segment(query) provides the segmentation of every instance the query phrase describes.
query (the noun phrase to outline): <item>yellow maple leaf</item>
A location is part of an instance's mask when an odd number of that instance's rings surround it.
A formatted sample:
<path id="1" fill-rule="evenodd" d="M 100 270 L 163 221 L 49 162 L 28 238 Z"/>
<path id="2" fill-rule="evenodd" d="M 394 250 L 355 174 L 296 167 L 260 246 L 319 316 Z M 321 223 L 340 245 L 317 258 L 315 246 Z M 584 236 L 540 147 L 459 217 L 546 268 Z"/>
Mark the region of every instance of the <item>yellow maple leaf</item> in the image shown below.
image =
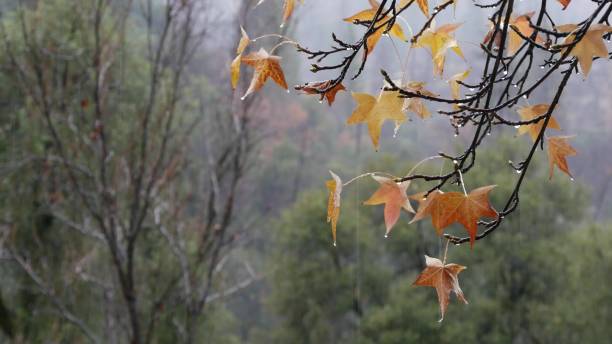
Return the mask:
<path id="1" fill-rule="evenodd" d="M 390 15 L 378 20 L 374 25 L 379 28 L 376 30 L 368 37 L 366 42 L 367 54 L 371 53 L 387 28 L 385 24 L 391 19 Z M 377 13 L 379 5 L 376 1 L 371 0 L 370 2 L 371 8 L 359 12 L 343 20 L 350 23 L 359 22 L 372 21 Z M 402 27 L 397 23 L 394 23 L 389 31 L 389 34 L 405 41 L 407 40 L 404 34 Z"/>
<path id="2" fill-rule="evenodd" d="M 281 27 L 286 23 L 291 16 L 294 10 L 295 6 L 295 0 L 285 0 L 283 8 L 283 15 Z M 303 0 L 300 0 L 300 3 L 303 4 Z"/>
<path id="3" fill-rule="evenodd" d="M 357 107 L 352 114 L 347 120 L 347 124 L 367 123 L 369 134 L 375 149 L 378 151 L 380 134 L 384 121 L 387 119 L 396 121 L 396 123 L 400 123 L 406 120 L 406 116 L 402 110 L 404 100 L 397 91 L 382 91 L 378 98 L 366 93 L 351 93 L 357 103 Z"/>
<path id="4" fill-rule="evenodd" d="M 593 57 L 608 58 L 608 51 L 605 45 L 602 37 L 605 33 L 612 32 L 612 27 L 604 24 L 596 24 L 591 26 L 581 39 L 572 49 L 568 55 L 576 57 L 580 65 L 581 70 L 585 78 L 587 77 L 591 69 Z M 574 24 L 568 24 L 555 27 L 557 31 L 565 33 L 570 33 L 563 42 L 563 44 L 569 44 L 575 41 L 578 26 Z M 564 48 L 561 53 L 564 53 L 568 48 Z"/>
<path id="5" fill-rule="evenodd" d="M 249 66 L 253 67 L 255 69 L 251 83 L 243 98 L 256 91 L 262 88 L 269 77 L 284 89 L 288 89 L 280 63 L 281 58 L 278 56 L 271 55 L 262 48 L 257 52 L 253 52 L 241 58 L 242 62 Z"/>
<path id="6" fill-rule="evenodd" d="M 250 43 L 250 39 L 248 35 L 241 25 L 241 38 L 238 45 L 236 52 L 237 56 L 235 58 L 231 63 L 230 67 L 231 81 L 232 88 L 235 89 L 239 80 L 240 72 L 240 68 L 242 59 L 242 55 L 244 51 Z"/>
<path id="7" fill-rule="evenodd" d="M 451 95 L 454 100 L 460 99 L 460 86 L 459 82 L 462 81 L 461 82 L 465 80 L 469 75 L 471 73 L 471 69 L 469 69 L 465 71 L 454 75 L 449 79 L 449 85 L 451 89 Z M 454 110 L 458 110 L 459 108 L 458 104 L 453 104 L 453 108 Z"/>
<path id="8" fill-rule="evenodd" d="M 414 44 L 415 47 L 429 48 L 432 58 L 434 73 L 437 75 L 442 75 L 446 56 L 446 52 L 450 49 L 462 58 L 464 58 L 463 54 L 457 42 L 452 34 L 461 24 L 447 24 L 435 29 L 432 23 L 432 26 L 424 31 Z"/>
<path id="9" fill-rule="evenodd" d="M 518 113 L 523 121 L 531 120 L 546 113 L 549 109 L 549 104 L 538 104 L 531 106 L 523 107 L 517 110 Z M 533 124 L 521 125 L 518 129 L 518 135 L 522 135 L 526 133 L 529 133 L 534 142 L 537 139 L 544 124 L 544 118 Z M 558 123 L 555 118 L 551 116 L 550 120 L 548 121 L 547 128 L 555 129 L 559 130 L 561 129 Z"/>

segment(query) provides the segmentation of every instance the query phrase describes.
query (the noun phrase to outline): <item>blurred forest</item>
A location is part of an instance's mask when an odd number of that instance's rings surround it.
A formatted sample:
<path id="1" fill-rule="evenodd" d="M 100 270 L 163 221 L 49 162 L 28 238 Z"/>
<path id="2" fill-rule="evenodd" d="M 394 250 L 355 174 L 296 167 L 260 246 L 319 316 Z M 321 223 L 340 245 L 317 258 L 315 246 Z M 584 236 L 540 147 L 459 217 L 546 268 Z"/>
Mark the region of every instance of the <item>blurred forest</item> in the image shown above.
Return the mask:
<path id="1" fill-rule="evenodd" d="M 249 85 L 245 77 L 234 94 L 229 83 L 229 63 L 233 60 L 242 24 L 253 38 L 279 29 L 282 1 L 204 0 L 1 0 L 0 5 L 0 311 L 0 342 L 17 343 L 604 343 L 612 337 L 612 173 L 612 108 L 610 63 L 594 63 L 589 80 L 572 79 L 557 118 L 567 132 L 577 133 L 574 143 L 580 154 L 571 160 L 574 182 L 558 174 L 549 181 L 545 153 L 539 152 L 521 193 L 520 208 L 497 232 L 471 249 L 466 245 L 448 251 L 453 261 L 469 267 L 462 275 L 462 287 L 470 304 L 452 304 L 443 323 L 438 323 L 439 308 L 434 290 L 411 286 L 424 264 L 423 255 L 440 256 L 445 247 L 429 223 L 410 224 L 404 214 L 390 237 L 385 239 L 381 208 L 360 206 L 376 186 L 365 179 L 345 194 L 336 247 L 331 244 L 329 226 L 325 220 L 327 202 L 325 184 L 329 168 L 344 176 L 383 170 L 399 174 L 440 149 L 457 150 L 467 144 L 464 136 L 441 141 L 453 131 L 444 118 L 415 119 L 392 138 L 392 124 L 379 152 L 372 150 L 365 128 L 343 125 L 354 105 L 349 92 L 341 92 L 332 108 L 308 96 L 296 97 L 271 86 L 241 102 L 240 97 Z M 296 8 L 295 18 L 281 31 L 310 47 L 327 46 L 332 31 L 346 38 L 354 34 L 352 26 L 340 20 L 367 6 L 367 0 L 309 0 Z M 499 184 L 491 203 L 500 204 L 511 191 L 508 183 L 517 173 L 498 168 L 524 151 L 527 143 L 508 130 L 489 142 L 479 157 L 480 165 L 465 179 L 467 185 Z M 391 43 L 383 38 L 367 69 L 375 72 L 352 83 L 362 89 L 377 90 L 382 85 L 376 71 L 398 59 Z M 282 63 L 289 84 L 298 84 L 308 77 L 309 62 L 296 54 L 285 54 Z M 461 43 L 478 45 L 488 30 L 484 14 L 481 25 L 468 26 L 458 34 Z M 416 79 L 432 71 L 427 56 L 415 54 L 405 66 Z M 457 7 L 456 22 L 479 12 L 467 0 Z M 589 9 L 572 5 L 560 18 L 581 18 Z M 468 49 L 466 58 L 475 66 L 483 57 Z M 462 60 L 448 59 L 449 71 Z M 535 104 L 544 94 L 535 94 L 528 100 Z M 515 6 L 528 9 L 528 0 Z"/>

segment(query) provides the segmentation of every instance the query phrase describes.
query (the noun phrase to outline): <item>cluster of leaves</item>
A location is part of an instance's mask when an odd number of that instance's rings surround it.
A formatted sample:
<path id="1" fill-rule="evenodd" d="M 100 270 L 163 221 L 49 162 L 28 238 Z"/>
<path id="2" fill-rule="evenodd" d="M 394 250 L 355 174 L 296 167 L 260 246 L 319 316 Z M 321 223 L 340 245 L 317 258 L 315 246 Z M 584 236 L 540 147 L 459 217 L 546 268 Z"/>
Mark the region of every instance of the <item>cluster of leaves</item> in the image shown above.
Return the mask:
<path id="1" fill-rule="evenodd" d="M 578 154 L 569 142 L 570 136 L 546 136 L 547 129 L 561 129 L 553 114 L 571 75 L 581 72 L 585 79 L 590 71 L 594 58 L 609 59 L 609 53 L 602 39 L 612 33 L 609 21 L 612 5 L 611 1 L 594 1 L 595 8 L 589 17 L 575 24 L 557 25 L 547 10 L 547 1 L 543 0 L 538 11 L 516 15 L 513 11 L 514 0 L 501 0 L 488 4 L 476 3 L 476 7 L 496 9 L 490 19 L 491 27 L 480 46 L 486 58 L 482 68 L 481 80 L 468 84 L 465 80 L 472 74 L 470 68 L 447 79 L 450 89 L 450 97 L 444 97 L 427 90 L 424 81 L 393 80 L 385 70 L 381 71 L 385 83 L 379 95 L 355 92 L 351 95 L 358 105 L 347 120 L 348 125 L 366 123 L 374 149 L 379 149 L 382 128 L 386 120 L 395 122 L 396 130 L 407 120 L 407 111 L 425 119 L 432 116 L 425 103 L 450 104 L 451 110 L 437 110 L 447 117 L 456 134 L 467 125 L 474 126 L 472 142 L 463 153 L 455 156 L 440 152 L 438 156 L 425 158 L 403 177 L 376 172 L 363 174 L 343 183 L 340 177 L 331 171 L 332 179 L 326 182 L 329 193 L 327 219 L 331 224 L 333 241 L 336 245 L 336 230 L 339 218 L 342 188 L 361 178 L 371 176 L 381 187 L 363 204 L 370 205 L 384 204 L 384 217 L 387 236 L 398 220 L 402 209 L 415 214 L 411 223 L 429 217 L 438 233 L 457 245 L 470 241 L 470 245 L 494 231 L 518 206 L 520 188 L 535 152 L 546 143 L 552 179 L 555 166 L 571 177 L 567 157 Z M 354 43 L 344 41 L 332 33 L 334 45 L 326 50 L 310 50 L 281 35 L 267 35 L 251 40 L 243 29 L 236 57 L 231 66 L 232 83 L 235 88 L 240 75 L 241 61 L 254 69 L 252 80 L 242 99 L 261 88 L 270 78 L 284 89 L 288 89 L 280 64 L 280 57 L 272 54 L 282 44 L 292 44 L 309 59 L 317 62 L 311 65 L 311 72 L 338 71 L 336 78 L 295 86 L 306 94 L 317 95 L 331 106 L 338 92 L 346 89 L 343 82 L 352 66 L 357 66 L 353 79 L 360 76 L 370 55 L 384 34 L 410 44 L 410 48 L 423 48 L 430 52 L 433 68 L 432 76 L 443 78 L 446 59 L 449 51 L 466 60 L 454 34 L 463 24 L 447 23 L 436 27 L 434 19 L 451 5 L 456 8 L 457 0 L 446 0 L 430 11 L 428 0 L 369 0 L 370 7 L 343 20 L 366 29 L 365 33 Z M 496 211 L 489 202 L 489 194 L 496 185 L 481 186 L 468 193 L 462 178 L 475 165 L 477 149 L 494 127 L 516 127 L 519 135 L 528 133 L 534 143 L 522 163 L 508 162 L 519 175 L 514 189 L 502 210 Z M 414 284 L 436 287 L 443 317 L 450 293 L 455 292 L 459 299 L 466 302 L 458 283 L 457 275 L 464 267 L 427 256 L 425 269 Z M 563 75 L 551 103 L 524 106 L 518 109 L 519 121 L 511 120 L 502 111 L 510 108 L 542 86 L 556 70 Z M 422 27 L 409 40 L 397 20 L 403 12 L 416 3 L 426 19 Z M 413 174 L 419 165 L 434 158 L 452 161 L 452 171 L 438 175 Z M 242 56 L 249 44 L 265 37 L 276 37 L 282 40 L 268 52 L 264 49 Z M 413 179 L 434 183 L 433 187 L 410 196 L 406 193 Z M 463 238 L 444 234 L 444 229 L 455 223 L 461 224 L 469 235 Z M 534 78 L 536 51 L 549 55 L 539 66 L 547 72 Z M 292 15 L 296 1 L 285 0 L 283 23 Z M 464 192 L 445 192 L 441 189 L 448 184 L 458 184 Z M 342 56 L 340 63 L 322 64 L 329 56 Z M 418 202 L 417 212 L 411 207 L 410 199 Z M 560 0 L 564 10 L 572 0 Z M 462 88 L 470 90 L 462 95 Z M 479 226 L 486 228 L 479 233 Z"/>

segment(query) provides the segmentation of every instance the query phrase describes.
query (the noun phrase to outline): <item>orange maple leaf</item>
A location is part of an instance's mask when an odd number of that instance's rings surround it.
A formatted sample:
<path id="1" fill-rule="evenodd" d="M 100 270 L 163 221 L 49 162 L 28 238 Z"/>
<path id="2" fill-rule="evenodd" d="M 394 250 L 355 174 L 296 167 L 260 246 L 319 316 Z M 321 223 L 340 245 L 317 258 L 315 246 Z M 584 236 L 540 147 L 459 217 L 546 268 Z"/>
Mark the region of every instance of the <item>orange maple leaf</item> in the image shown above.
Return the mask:
<path id="1" fill-rule="evenodd" d="M 321 91 L 329 87 L 332 81 L 328 80 L 326 81 L 308 83 L 304 85 L 295 86 L 294 88 L 297 90 L 301 90 L 307 94 L 314 95 L 319 95 L 321 102 L 325 97 L 330 107 L 335 100 L 337 92 L 342 91 L 347 89 L 340 83 L 336 84 L 335 86 L 328 90 L 323 93 Z"/>
<path id="2" fill-rule="evenodd" d="M 392 179 L 378 176 L 372 176 L 380 185 L 379 189 L 363 204 L 370 205 L 374 205 L 385 204 L 384 213 L 384 217 L 386 228 L 386 236 L 390 232 L 399 219 L 402 208 L 410 212 L 414 213 L 414 210 L 409 202 L 406 192 L 407 189 L 410 184 L 410 181 L 408 181 L 397 183 Z"/>
<path id="3" fill-rule="evenodd" d="M 571 0 L 557 0 L 561 5 L 562 3 L 563 8 L 562 8 L 564 11 L 571 2 Z"/>
<path id="4" fill-rule="evenodd" d="M 432 217 L 432 224 L 440 236 L 443 232 L 443 229 L 456 222 L 461 223 L 469 234 L 471 247 L 473 246 L 478 228 L 478 220 L 482 217 L 494 218 L 498 215 L 494 208 L 490 205 L 488 194 L 496 185 L 490 185 L 474 189 L 468 194 L 457 192 L 452 192 L 444 193 L 440 191 L 430 193 L 426 200 L 422 201 L 415 216 L 411 222 L 412 223 L 421 219 L 429 215 Z"/>
<path id="5" fill-rule="evenodd" d="M 426 263 L 426 267 L 419 275 L 413 285 L 418 286 L 427 286 L 435 288 L 436 290 L 440 307 L 441 317 L 440 321 L 442 321 L 446 312 L 449 302 L 451 292 L 454 292 L 458 300 L 468 305 L 468 303 L 459 285 L 458 274 L 462 271 L 466 269 L 466 267 L 458 264 L 446 264 L 438 259 L 427 256 L 425 256 Z"/>
<path id="6" fill-rule="evenodd" d="M 336 245 L 336 234 L 337 222 L 339 217 L 340 211 L 340 197 L 343 185 L 341 179 L 333 171 L 329 171 L 333 179 L 326 181 L 326 186 L 329 192 L 328 204 L 327 211 L 327 222 L 331 224 L 333 244 Z"/>
<path id="7" fill-rule="evenodd" d="M 251 83 L 243 98 L 256 91 L 260 90 L 269 77 L 284 89 L 288 89 L 280 63 L 281 57 L 272 55 L 262 48 L 257 52 L 254 52 L 242 57 L 242 62 L 249 66 L 253 67 L 255 69 Z"/>
<path id="8" fill-rule="evenodd" d="M 557 136 L 553 137 L 548 137 L 548 153 L 550 170 L 549 175 L 549 179 L 553 177 L 554 165 L 556 165 L 562 171 L 572 178 L 573 177 L 569 170 L 568 164 L 566 158 L 569 156 L 573 156 L 577 155 L 577 151 L 568 143 L 568 139 L 573 138 L 570 136 Z"/>

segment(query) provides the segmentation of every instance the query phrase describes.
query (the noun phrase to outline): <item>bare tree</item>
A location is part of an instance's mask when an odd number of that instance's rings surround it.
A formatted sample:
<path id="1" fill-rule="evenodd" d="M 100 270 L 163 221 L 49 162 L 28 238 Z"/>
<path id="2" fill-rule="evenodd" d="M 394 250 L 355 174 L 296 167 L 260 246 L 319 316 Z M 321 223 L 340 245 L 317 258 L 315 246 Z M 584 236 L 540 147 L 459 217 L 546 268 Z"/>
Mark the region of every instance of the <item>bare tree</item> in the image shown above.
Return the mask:
<path id="1" fill-rule="evenodd" d="M 161 328 L 172 328 L 175 337 L 186 343 L 199 342 L 199 329 L 207 304 L 243 289 L 259 277 L 248 262 L 239 262 L 237 273 L 221 273 L 229 263 L 231 250 L 240 244 L 236 239 L 236 204 L 240 200 L 239 185 L 247 171 L 257 138 L 247 114 L 258 98 L 243 102 L 233 100 L 229 85 L 211 99 L 188 97 L 203 91 L 203 79 L 194 58 L 199 52 L 217 10 L 208 1 L 93 0 L 85 2 L 55 1 L 32 4 L 20 2 L 11 14 L 12 20 L 3 18 L 1 35 L 3 68 L 18 96 L 12 107 L 23 107 L 28 120 L 48 141 L 43 152 L 22 148 L 1 166 L 2 175 L 16 183 L 6 196 L 18 198 L 22 190 L 15 185 L 27 184 L 45 174 L 44 207 L 55 226 L 72 231 L 74 241 L 63 247 L 68 262 L 59 268 L 48 264 L 48 256 L 38 256 L 15 238 L 21 235 L 15 214 L 8 211 L 3 212 L 1 253 L 3 259 L 19 269 L 24 276 L 23 287 L 32 287 L 48 301 L 44 307 L 77 329 L 92 342 L 118 342 L 145 343 L 155 342 Z M 73 294 L 77 287 L 92 290 L 87 300 L 100 312 L 92 317 Z M 233 20 L 243 22 L 249 5 L 243 1 Z M 226 275 L 239 276 L 220 291 L 219 284 Z M 33 175 L 22 173 L 29 168 L 35 169 Z M 232 53 L 218 52 L 227 60 Z M 233 106 L 213 106 L 209 102 Z"/>

